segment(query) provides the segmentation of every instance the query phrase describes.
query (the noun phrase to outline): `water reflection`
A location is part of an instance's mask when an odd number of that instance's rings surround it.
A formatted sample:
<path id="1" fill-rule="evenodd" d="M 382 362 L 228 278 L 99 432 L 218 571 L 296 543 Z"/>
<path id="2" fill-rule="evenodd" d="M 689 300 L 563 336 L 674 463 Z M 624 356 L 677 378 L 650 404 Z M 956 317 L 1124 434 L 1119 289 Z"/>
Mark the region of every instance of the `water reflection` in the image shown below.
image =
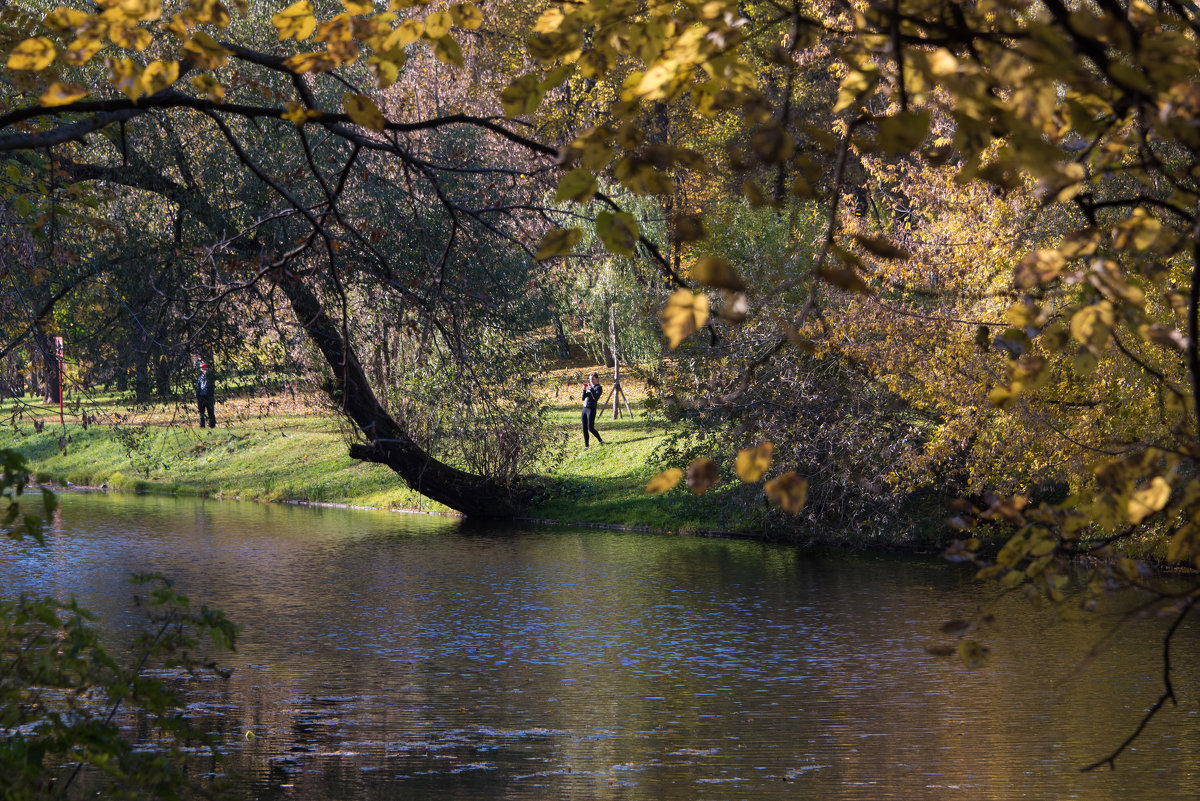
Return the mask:
<path id="1" fill-rule="evenodd" d="M 231 757 L 218 769 L 237 777 L 246 798 L 332 799 L 583 798 L 592 799 L 1193 798 L 1200 742 L 1194 703 L 1168 712 L 1116 771 L 1081 775 L 1076 770 L 1121 739 L 1160 690 L 1153 631 L 1137 629 L 1102 656 L 1080 681 L 1061 683 L 1100 632 L 1097 623 L 1054 625 L 1019 601 L 998 606 L 998 625 L 984 635 L 995 655 L 988 669 L 972 672 L 923 654 L 943 620 L 972 614 L 984 597 L 966 575 L 943 563 L 883 558 L 818 558 L 767 544 L 595 532 L 463 530 L 454 520 L 419 516 L 172 499 L 70 496 L 47 549 L 6 544 L 0 552 L 2 589 L 72 594 L 103 615 L 116 637 L 133 625 L 125 579 L 131 571 L 164 571 L 191 597 L 222 609 L 245 626 L 231 681 L 208 681 L 193 693 L 194 710 L 231 741 Z M 1177 688 L 1196 687 L 1197 667 L 1181 660 Z M 1195 650 L 1195 630 L 1180 639 L 1180 654 Z"/>

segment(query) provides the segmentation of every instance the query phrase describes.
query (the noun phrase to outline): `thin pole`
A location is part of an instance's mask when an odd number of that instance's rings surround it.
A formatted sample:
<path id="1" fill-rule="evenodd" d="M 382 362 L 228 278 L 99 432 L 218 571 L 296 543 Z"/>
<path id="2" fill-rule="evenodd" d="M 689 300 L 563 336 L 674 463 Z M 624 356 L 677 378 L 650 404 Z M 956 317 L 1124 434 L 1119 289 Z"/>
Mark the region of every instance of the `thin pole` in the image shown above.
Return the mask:
<path id="1" fill-rule="evenodd" d="M 64 357 L 63 338 L 60 336 L 56 336 L 56 351 L 58 366 L 58 380 L 57 391 L 60 404 L 60 424 L 65 427 L 64 404 L 63 379 L 63 361 Z"/>
<path id="2" fill-rule="evenodd" d="M 620 365 L 615 320 L 614 306 L 610 300 L 609 309 L 609 325 L 614 368 L 613 403 L 613 407 L 612 412 L 614 421 L 620 416 L 620 409 L 618 401 L 618 396 L 621 392 L 620 383 Z"/>

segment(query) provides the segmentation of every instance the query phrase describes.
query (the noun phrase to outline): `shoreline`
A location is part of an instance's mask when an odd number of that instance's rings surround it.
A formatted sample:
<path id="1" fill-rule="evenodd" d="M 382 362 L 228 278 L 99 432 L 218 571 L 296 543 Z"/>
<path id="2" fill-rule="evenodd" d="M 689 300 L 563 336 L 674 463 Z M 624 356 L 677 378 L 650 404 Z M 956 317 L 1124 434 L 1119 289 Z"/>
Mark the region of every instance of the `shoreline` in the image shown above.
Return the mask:
<path id="1" fill-rule="evenodd" d="M 916 556 L 937 556 L 942 548 L 931 549 L 915 543 L 876 542 L 873 547 L 819 539 L 804 541 L 775 537 L 759 532 L 686 527 L 670 528 L 645 525 L 520 516 L 504 519 L 488 519 L 470 518 L 458 512 L 397 507 L 385 507 L 341 502 L 292 499 L 267 499 L 208 493 L 180 493 L 167 489 L 168 485 L 155 482 L 143 482 L 143 486 L 159 486 L 162 490 L 144 489 L 127 490 L 115 487 L 31 481 L 27 488 L 48 489 L 58 494 L 82 494 L 150 495 L 161 497 L 185 497 L 227 502 L 271 504 L 454 518 L 464 522 L 501 525 L 509 522 L 533 526 L 600 530 L 669 536 L 736 540 L 788 546 L 796 548 L 902 554 Z"/>

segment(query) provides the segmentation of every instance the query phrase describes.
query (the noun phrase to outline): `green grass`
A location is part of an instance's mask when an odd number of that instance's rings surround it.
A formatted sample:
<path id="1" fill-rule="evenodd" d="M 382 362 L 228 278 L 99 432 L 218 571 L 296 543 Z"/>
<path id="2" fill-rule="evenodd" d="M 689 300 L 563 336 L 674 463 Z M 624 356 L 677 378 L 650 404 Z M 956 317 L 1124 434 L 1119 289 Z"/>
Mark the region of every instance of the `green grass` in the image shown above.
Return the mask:
<path id="1" fill-rule="evenodd" d="M 45 430 L 37 435 L 28 419 L 0 438 L 0 442 L 16 448 L 28 458 L 39 480 L 128 491 L 171 493 L 270 501 L 328 502 L 377 507 L 446 511 L 443 507 L 410 490 L 387 468 L 350 459 L 337 417 L 321 413 L 281 413 L 225 419 L 220 408 L 218 429 L 198 429 L 193 419 L 174 419 L 162 409 L 140 423 L 120 422 L 117 415 L 130 415 L 114 404 L 102 404 L 100 417 L 104 422 L 87 426 L 68 420 L 64 431 L 56 416 L 45 416 Z"/>
<path id="2" fill-rule="evenodd" d="M 632 405 L 633 415 L 613 420 L 609 408 L 596 424 L 605 444 L 583 449 L 579 407 L 571 403 L 554 406 L 552 424 L 566 432 L 570 446 L 562 464 L 546 467 L 552 488 L 548 498 L 530 509 L 528 516 L 566 522 L 633 526 L 674 531 L 720 530 L 725 531 L 750 530 L 756 521 L 733 517 L 729 511 L 729 496 L 740 489 L 726 482 L 702 497 L 694 496 L 681 485 L 662 495 L 647 495 L 644 487 L 654 475 L 669 466 L 655 462 L 653 453 L 665 436 L 664 430 L 647 418 L 640 402 Z"/>
<path id="3" fill-rule="evenodd" d="M 383 466 L 352 461 L 348 456 L 343 422 L 333 413 L 301 405 L 290 409 L 268 397 L 218 404 L 218 429 L 197 429 L 190 406 L 134 409 L 111 397 L 91 401 L 101 421 L 84 428 L 78 417 L 68 419 L 65 429 L 59 424 L 57 409 L 30 409 L 0 440 L 25 454 L 41 481 L 142 492 L 169 493 L 267 501 L 305 501 L 442 512 L 449 510 L 407 488 L 399 477 Z M 666 433 L 648 419 L 640 402 L 633 403 L 633 414 L 613 420 L 608 409 L 597 423 L 605 444 L 583 449 L 578 404 L 561 398 L 551 411 L 549 424 L 566 435 L 569 446 L 562 459 L 541 466 L 548 493 L 526 513 L 529 518 L 578 523 L 629 526 L 675 531 L 751 529 L 754 521 L 729 515 L 728 499 L 738 488 L 725 484 L 702 497 L 693 496 L 682 485 L 663 495 L 646 495 L 643 487 L 663 467 L 652 456 Z M 32 417 L 44 422 L 42 433 L 33 433 Z M 0 414 L 8 418 L 11 408 L 0 407 Z"/>

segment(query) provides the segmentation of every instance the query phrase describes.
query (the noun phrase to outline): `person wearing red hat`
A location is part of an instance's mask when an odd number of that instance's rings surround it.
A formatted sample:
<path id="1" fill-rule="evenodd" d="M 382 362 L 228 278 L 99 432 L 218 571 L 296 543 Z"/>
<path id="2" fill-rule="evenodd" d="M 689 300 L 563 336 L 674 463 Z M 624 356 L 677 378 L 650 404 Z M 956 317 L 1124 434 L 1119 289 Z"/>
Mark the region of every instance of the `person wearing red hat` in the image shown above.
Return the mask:
<path id="1" fill-rule="evenodd" d="M 195 383 L 196 396 L 200 417 L 200 427 L 205 428 L 205 417 L 206 411 L 209 426 L 215 429 L 216 425 L 214 412 L 215 402 L 215 382 L 208 369 L 209 365 L 205 362 L 200 362 L 200 373 Z"/>

